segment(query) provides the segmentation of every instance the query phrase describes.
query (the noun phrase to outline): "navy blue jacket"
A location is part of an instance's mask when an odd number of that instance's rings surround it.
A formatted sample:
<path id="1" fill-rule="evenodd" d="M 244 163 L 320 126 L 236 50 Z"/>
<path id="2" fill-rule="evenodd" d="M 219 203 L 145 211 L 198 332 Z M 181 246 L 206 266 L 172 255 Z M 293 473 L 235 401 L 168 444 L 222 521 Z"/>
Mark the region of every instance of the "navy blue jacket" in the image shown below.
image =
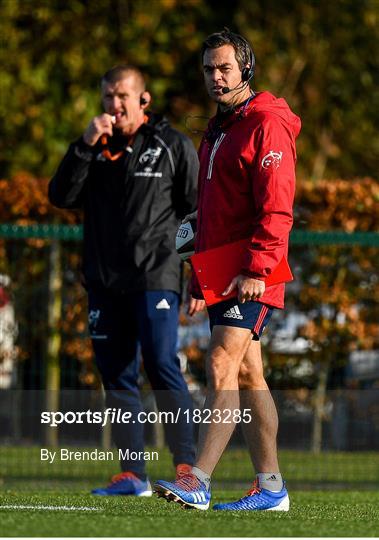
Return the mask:
<path id="1" fill-rule="evenodd" d="M 175 249 L 176 232 L 182 218 L 196 208 L 196 193 L 198 170 L 198 157 L 191 140 L 171 127 L 165 118 L 154 114 L 149 114 L 149 121 L 141 126 L 132 145 L 132 151 L 126 151 L 119 160 L 111 161 L 103 157 L 101 142 L 92 147 L 85 144 L 82 138 L 71 144 L 49 185 L 49 198 L 52 204 L 60 208 L 82 208 L 84 212 L 83 272 L 87 288 L 103 288 L 115 291 L 128 292 L 146 290 L 168 289 L 181 293 L 182 263 Z M 126 146 L 124 137 L 115 135 L 108 143 L 112 153 Z"/>

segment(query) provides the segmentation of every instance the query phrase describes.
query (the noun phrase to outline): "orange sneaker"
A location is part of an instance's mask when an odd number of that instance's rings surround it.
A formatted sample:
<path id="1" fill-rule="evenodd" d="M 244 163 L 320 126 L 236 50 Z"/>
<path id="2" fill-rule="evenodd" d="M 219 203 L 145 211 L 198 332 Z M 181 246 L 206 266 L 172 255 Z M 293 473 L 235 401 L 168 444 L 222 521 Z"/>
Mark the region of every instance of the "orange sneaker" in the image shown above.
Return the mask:
<path id="1" fill-rule="evenodd" d="M 152 496 L 152 491 L 150 483 L 148 479 L 144 481 L 139 479 L 133 472 L 127 471 L 129 472 L 122 472 L 117 474 L 112 477 L 111 482 L 106 488 L 99 488 L 92 490 L 92 494 L 97 495 L 123 495 L 146 496 Z"/>

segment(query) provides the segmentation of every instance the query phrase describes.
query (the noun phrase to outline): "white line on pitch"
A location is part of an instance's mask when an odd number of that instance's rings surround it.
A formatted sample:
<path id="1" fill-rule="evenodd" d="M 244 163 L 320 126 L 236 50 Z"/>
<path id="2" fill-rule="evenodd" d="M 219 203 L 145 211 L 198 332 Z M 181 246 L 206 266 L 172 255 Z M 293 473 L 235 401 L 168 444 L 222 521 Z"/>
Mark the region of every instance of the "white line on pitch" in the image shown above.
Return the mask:
<path id="1" fill-rule="evenodd" d="M 0 505 L 0 510 L 5 509 L 13 509 L 30 510 L 28 509 L 35 510 L 55 510 L 76 511 L 96 511 L 101 510 L 101 508 L 91 507 L 86 507 L 64 506 L 55 506 L 33 505 Z"/>

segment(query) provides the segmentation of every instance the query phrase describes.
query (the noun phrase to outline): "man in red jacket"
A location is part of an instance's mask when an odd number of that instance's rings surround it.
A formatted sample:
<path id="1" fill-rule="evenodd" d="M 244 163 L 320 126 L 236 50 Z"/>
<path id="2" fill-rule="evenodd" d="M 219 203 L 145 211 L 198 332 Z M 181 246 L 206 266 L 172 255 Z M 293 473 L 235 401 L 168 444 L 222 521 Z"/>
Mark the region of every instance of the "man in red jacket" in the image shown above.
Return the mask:
<path id="1" fill-rule="evenodd" d="M 203 46 L 202 55 L 205 84 L 209 95 L 218 105 L 217 114 L 210 122 L 199 149 L 200 164 L 196 251 L 202 251 L 245 238 L 250 239 L 239 274 L 235 276 L 225 291 L 225 295 L 236 289 L 237 297 L 212 306 L 208 309 L 212 333 L 206 365 L 208 389 L 204 410 L 212 421 L 201 424 L 196 464 L 191 473 L 173 483 L 162 481 L 156 482 L 155 489 L 159 495 L 187 506 L 204 510 L 208 509 L 211 496 L 210 477 L 228 443 L 237 422 L 241 423 L 256 475 L 251 491 L 238 501 L 215 505 L 214 510 L 267 510 L 288 511 L 289 497 L 279 470 L 276 443 L 278 418 L 274 402 L 264 378 L 259 338 L 274 309 L 284 307 L 284 284 L 265 287 L 265 280 L 288 252 L 288 240 L 293 220 L 292 211 L 295 187 L 296 138 L 300 130 L 300 119 L 292 113 L 284 99 L 278 99 L 268 92 L 253 92 L 249 85 L 254 73 L 254 54 L 248 42 L 237 34 L 225 30 L 208 36 Z M 192 315 L 204 307 L 201 291 L 193 275 L 189 311 Z"/>

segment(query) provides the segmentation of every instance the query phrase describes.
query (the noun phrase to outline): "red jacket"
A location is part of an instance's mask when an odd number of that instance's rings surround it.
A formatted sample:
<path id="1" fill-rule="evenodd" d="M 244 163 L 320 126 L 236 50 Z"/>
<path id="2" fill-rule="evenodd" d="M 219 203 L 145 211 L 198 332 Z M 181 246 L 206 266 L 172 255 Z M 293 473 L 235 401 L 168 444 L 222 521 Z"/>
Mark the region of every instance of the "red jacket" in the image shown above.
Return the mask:
<path id="1" fill-rule="evenodd" d="M 293 221 L 292 212 L 295 188 L 295 167 L 296 157 L 295 140 L 300 131 L 301 121 L 289 108 L 284 99 L 275 97 L 268 92 L 260 92 L 250 101 L 240 106 L 232 113 L 221 120 L 216 116 L 210 122 L 199 149 L 200 168 L 199 175 L 197 234 L 195 251 L 199 252 L 244 238 L 251 237 L 251 244 L 247 251 L 241 273 L 258 279 L 267 277 L 288 252 L 288 240 Z M 284 308 L 284 284 L 268 287 L 260 301 L 279 308 Z M 190 290 L 194 297 L 202 297 L 197 281 L 193 274 Z"/>

